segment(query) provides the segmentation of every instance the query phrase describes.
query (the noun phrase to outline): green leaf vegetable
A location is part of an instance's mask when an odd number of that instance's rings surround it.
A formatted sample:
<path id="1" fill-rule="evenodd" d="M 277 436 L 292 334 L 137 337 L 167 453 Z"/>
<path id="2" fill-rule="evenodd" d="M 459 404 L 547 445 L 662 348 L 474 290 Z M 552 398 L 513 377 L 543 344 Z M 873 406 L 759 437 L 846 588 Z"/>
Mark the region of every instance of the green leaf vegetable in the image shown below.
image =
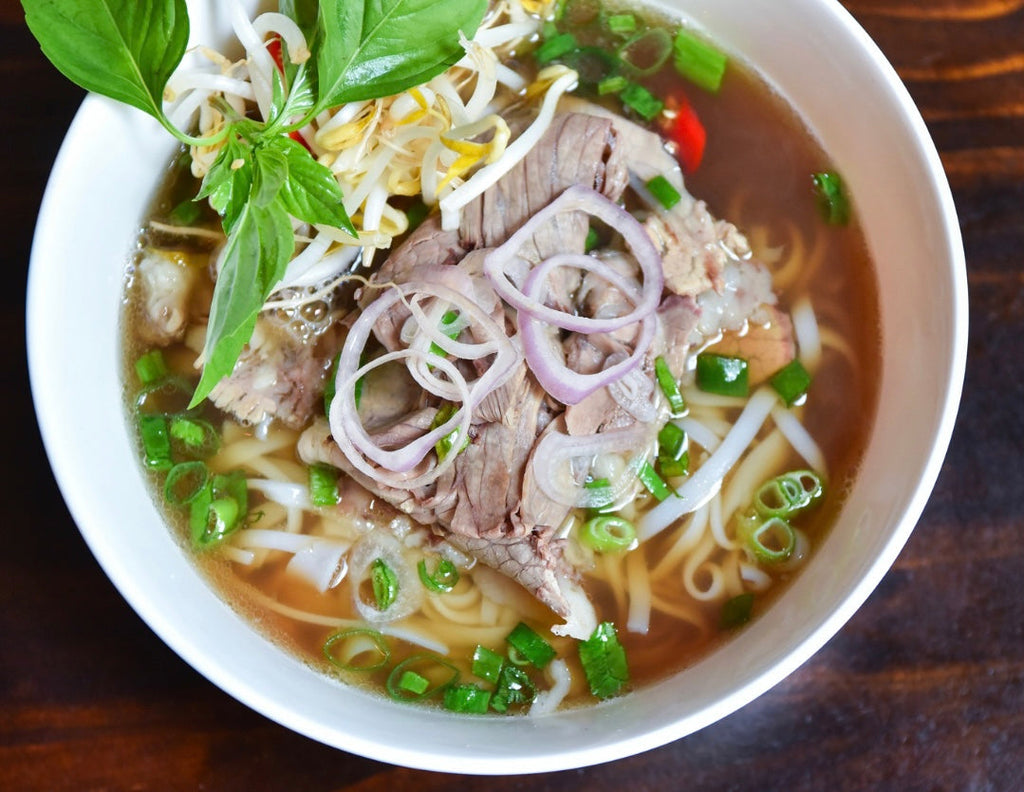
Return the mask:
<path id="1" fill-rule="evenodd" d="M 22 0 L 29 28 L 54 66 L 81 87 L 136 107 L 150 115 L 181 142 L 190 145 L 223 145 L 197 193 L 220 214 L 227 241 L 214 291 L 200 381 L 192 398 L 192 407 L 205 399 L 221 379 L 231 373 L 252 332 L 259 312 L 293 256 L 295 244 L 290 218 L 341 228 L 355 236 L 356 231 L 343 206 L 341 190 L 333 174 L 286 134 L 306 125 L 315 115 L 342 103 L 390 96 L 430 80 L 462 57 L 460 33 L 471 39 L 484 15 L 488 0 L 447 0 L 442 14 L 432 0 L 281 0 L 279 8 L 304 30 L 312 57 L 297 66 L 285 60 L 284 75 L 274 74 L 272 105 L 265 121 L 236 117 L 224 106 L 227 124 L 213 137 L 199 139 L 175 127 L 162 110 L 166 83 L 183 58 L 189 37 L 189 19 L 185 0 Z"/>

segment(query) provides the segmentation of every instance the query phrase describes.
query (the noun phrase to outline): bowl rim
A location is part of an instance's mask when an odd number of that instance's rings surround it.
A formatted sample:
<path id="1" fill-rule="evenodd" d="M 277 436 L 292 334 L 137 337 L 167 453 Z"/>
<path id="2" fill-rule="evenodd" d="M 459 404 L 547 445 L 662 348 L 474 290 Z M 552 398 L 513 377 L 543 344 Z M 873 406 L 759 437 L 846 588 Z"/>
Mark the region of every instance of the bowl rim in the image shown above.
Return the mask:
<path id="1" fill-rule="evenodd" d="M 929 176 L 928 193 L 936 199 L 936 217 L 941 218 L 952 288 L 952 338 L 938 425 L 915 487 L 883 549 L 874 558 L 870 567 L 829 616 L 795 644 L 788 644 L 779 659 L 714 704 L 640 734 L 533 757 L 525 768 L 521 758 L 468 757 L 454 746 L 450 755 L 363 738 L 358 732 L 336 732 L 310 716 L 290 709 L 251 683 L 219 665 L 186 629 L 170 622 L 158 611 L 137 576 L 119 562 L 116 549 L 107 544 L 78 478 L 77 461 L 68 455 L 63 422 L 53 419 L 61 397 L 55 392 L 56 380 L 48 365 L 53 340 L 46 326 L 50 264 L 43 259 L 49 246 L 46 237 L 58 223 L 58 198 L 65 172 L 76 167 L 76 143 L 95 118 L 124 113 L 105 99 L 91 95 L 83 101 L 55 161 L 41 206 L 32 251 L 27 291 L 26 332 L 31 386 L 44 446 L 61 491 L 85 541 L 113 583 L 140 617 L 183 659 L 224 690 L 257 711 L 298 732 L 338 748 L 381 761 L 429 770 L 494 775 L 553 771 L 604 763 L 658 747 L 702 728 L 734 712 L 784 679 L 820 649 L 849 619 L 872 592 L 895 561 L 921 515 L 937 479 L 952 436 L 966 369 L 968 320 L 966 263 L 955 206 L 939 157 L 924 122 L 905 87 L 879 49 L 848 12 L 837 3 L 828 2 L 836 19 L 867 53 L 894 99 Z"/>

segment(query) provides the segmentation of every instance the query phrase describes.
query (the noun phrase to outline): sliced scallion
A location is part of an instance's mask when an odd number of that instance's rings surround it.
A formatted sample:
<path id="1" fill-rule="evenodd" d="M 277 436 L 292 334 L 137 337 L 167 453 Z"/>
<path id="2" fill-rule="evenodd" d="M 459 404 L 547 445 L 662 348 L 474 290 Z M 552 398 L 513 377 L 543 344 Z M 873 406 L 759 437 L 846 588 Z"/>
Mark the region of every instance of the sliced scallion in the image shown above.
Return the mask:
<path id="1" fill-rule="evenodd" d="M 339 488 L 339 471 L 334 467 L 321 463 L 316 463 L 309 466 L 308 471 L 308 482 L 310 501 L 316 507 L 326 507 L 337 505 L 341 499 Z"/>
<path id="2" fill-rule="evenodd" d="M 384 668 L 390 659 L 391 651 L 385 638 L 380 632 L 366 628 L 352 628 L 335 633 L 326 639 L 322 651 L 326 659 L 342 670 L 367 672 Z"/>
<path id="3" fill-rule="evenodd" d="M 168 368 L 161 349 L 153 349 L 139 357 L 135 362 L 136 373 L 142 385 L 149 385 L 159 381 L 168 375 Z"/>
<path id="4" fill-rule="evenodd" d="M 795 548 L 796 542 L 796 536 L 791 525 L 780 517 L 772 517 L 762 522 L 755 519 L 751 523 L 746 532 L 746 545 L 757 560 L 767 563 L 779 563 L 789 558 Z"/>
<path id="5" fill-rule="evenodd" d="M 410 656 L 395 666 L 389 674 L 385 686 L 390 696 L 397 701 L 416 701 L 431 697 L 439 691 L 456 682 L 460 675 L 456 667 L 443 658 L 430 653 L 421 653 Z"/>
<path id="6" fill-rule="evenodd" d="M 176 415 L 170 419 L 169 433 L 172 439 L 179 442 L 188 454 L 197 457 L 206 458 L 216 453 L 220 446 L 220 438 L 214 426 L 206 420 L 183 415 Z"/>
<path id="7" fill-rule="evenodd" d="M 686 30 L 679 30 L 673 44 L 674 62 L 677 72 L 697 85 L 713 93 L 718 93 L 726 68 L 728 59 L 726 55 L 708 44 L 700 38 Z"/>
<path id="8" fill-rule="evenodd" d="M 635 526 L 630 521 L 618 516 L 609 514 L 596 516 L 587 520 L 580 529 L 579 538 L 582 544 L 600 553 L 614 553 L 626 551 L 635 548 L 637 541 L 637 534 Z"/>
<path id="9" fill-rule="evenodd" d="M 570 33 L 560 33 L 547 39 L 539 46 L 535 52 L 535 58 L 538 63 L 544 64 L 561 57 L 576 49 L 578 45 L 575 37 Z"/>
<path id="10" fill-rule="evenodd" d="M 608 621 L 599 625 L 588 639 L 579 644 L 579 658 L 593 695 L 602 699 L 610 698 L 620 693 L 629 681 L 629 672 L 625 651 L 618 639 L 614 626 Z"/>
<path id="11" fill-rule="evenodd" d="M 744 397 L 749 396 L 749 364 L 744 358 L 708 353 L 702 353 L 697 356 L 696 375 L 696 385 L 703 391 L 723 396 Z"/>
<path id="12" fill-rule="evenodd" d="M 383 612 L 392 606 L 396 600 L 399 592 L 399 581 L 396 573 L 383 558 L 377 558 L 372 562 L 370 570 L 370 579 L 377 610 Z"/>
<path id="13" fill-rule="evenodd" d="M 488 710 L 492 693 L 472 683 L 452 685 L 445 690 L 443 701 L 444 708 L 452 712 L 468 714 L 485 714 Z"/>
<path id="14" fill-rule="evenodd" d="M 651 28 L 637 34 L 620 46 L 616 53 L 629 73 L 640 76 L 648 76 L 654 74 L 664 65 L 673 52 L 673 41 L 671 36 L 664 28 Z"/>
<path id="15" fill-rule="evenodd" d="M 829 171 L 812 174 L 812 180 L 816 190 L 820 209 L 826 222 L 831 225 L 845 225 L 849 222 L 850 214 L 850 208 L 843 181 L 838 173 Z"/>
<path id="16" fill-rule="evenodd" d="M 664 103 L 639 84 L 630 82 L 619 94 L 624 105 L 630 108 L 646 121 L 651 121 L 659 115 L 664 108 Z"/>
<path id="17" fill-rule="evenodd" d="M 663 501 L 675 491 L 670 487 L 649 462 L 645 462 L 639 469 L 637 474 L 640 481 L 647 490 L 653 496 L 659 501 Z"/>
<path id="18" fill-rule="evenodd" d="M 523 622 L 519 622 L 506 638 L 507 642 L 524 658 L 538 668 L 544 668 L 556 655 L 554 648 L 536 632 Z"/>
<path id="19" fill-rule="evenodd" d="M 164 482 L 164 496 L 166 501 L 176 506 L 188 505 L 200 495 L 206 487 L 209 477 L 209 469 L 203 461 L 186 461 L 174 465 L 168 472 Z"/>
<path id="20" fill-rule="evenodd" d="M 512 665 L 507 665 L 501 670 L 495 690 L 490 701 L 491 708 L 500 713 L 505 713 L 510 705 L 530 703 L 535 698 L 536 689 L 531 679 L 523 669 Z"/>
<path id="21" fill-rule="evenodd" d="M 621 92 L 625 88 L 630 84 L 628 79 L 621 75 L 612 75 L 601 80 L 597 85 L 598 94 L 602 96 Z"/>
<path id="22" fill-rule="evenodd" d="M 139 432 L 143 447 L 145 466 L 152 470 L 168 470 L 172 467 L 170 435 L 167 418 L 159 414 L 139 414 L 138 419 Z"/>
<path id="23" fill-rule="evenodd" d="M 504 665 L 504 658 L 499 654 L 479 644 L 475 650 L 472 659 L 472 673 L 478 677 L 497 685 L 500 673 Z"/>
<path id="24" fill-rule="evenodd" d="M 605 20 L 605 25 L 610 32 L 618 35 L 633 33 L 636 29 L 636 20 L 633 14 L 629 13 L 617 13 L 608 15 Z"/>
<path id="25" fill-rule="evenodd" d="M 745 592 L 729 599 L 723 604 L 720 616 L 720 626 L 724 629 L 732 629 L 748 622 L 751 618 L 754 599 L 754 594 L 750 592 Z"/>
<path id="26" fill-rule="evenodd" d="M 773 388 L 779 395 L 787 406 L 793 406 L 799 399 L 805 395 L 811 383 L 811 377 L 799 359 L 795 358 L 771 377 L 770 382 Z"/>
<path id="27" fill-rule="evenodd" d="M 447 558 L 440 558 L 432 574 L 427 571 L 426 559 L 421 559 L 418 565 L 418 571 L 421 582 L 430 590 L 437 593 L 446 593 L 451 591 L 459 581 L 460 577 L 458 570 L 454 563 Z"/>
<path id="28" fill-rule="evenodd" d="M 681 199 L 681 195 L 664 176 L 660 174 L 647 182 L 646 187 L 664 209 L 669 210 L 678 204 Z"/>
<path id="29" fill-rule="evenodd" d="M 685 402 L 676 379 L 672 373 L 665 358 L 659 355 L 655 359 L 655 374 L 658 384 L 668 403 L 673 417 L 681 417 L 686 410 Z"/>

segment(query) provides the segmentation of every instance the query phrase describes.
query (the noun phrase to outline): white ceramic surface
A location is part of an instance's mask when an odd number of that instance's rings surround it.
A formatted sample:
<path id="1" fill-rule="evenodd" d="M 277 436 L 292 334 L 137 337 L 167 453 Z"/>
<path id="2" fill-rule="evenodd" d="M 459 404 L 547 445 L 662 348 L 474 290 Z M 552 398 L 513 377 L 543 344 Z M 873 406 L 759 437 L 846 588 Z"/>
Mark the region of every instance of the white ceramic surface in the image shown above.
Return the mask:
<path id="1" fill-rule="evenodd" d="M 439 771 L 496 774 L 549 771 L 614 760 L 675 740 L 733 712 L 792 672 L 840 628 L 879 582 L 902 548 L 931 491 L 950 437 L 964 372 L 967 322 L 965 265 L 955 212 L 938 156 L 907 93 L 877 48 L 837 2 L 818 0 L 678 0 L 693 20 L 732 53 L 742 53 L 804 116 L 846 177 L 878 267 L 884 342 L 881 405 L 862 471 L 837 526 L 795 583 L 768 612 L 712 656 L 665 682 L 599 706 L 539 719 L 469 718 L 391 703 L 340 685 L 275 648 L 215 597 L 166 530 L 142 482 L 122 411 L 118 317 L 124 266 L 142 215 L 174 146 L 155 123 L 135 112 L 91 96 L 85 101 L 58 156 L 40 214 L 31 266 L 28 297 L 29 358 L 33 390 L 46 449 L 69 508 L 98 561 L 134 609 L 179 655 L 224 690 L 270 718 L 320 741 L 379 760 Z M 207 23 L 196 15 L 193 40 L 201 40 Z"/>

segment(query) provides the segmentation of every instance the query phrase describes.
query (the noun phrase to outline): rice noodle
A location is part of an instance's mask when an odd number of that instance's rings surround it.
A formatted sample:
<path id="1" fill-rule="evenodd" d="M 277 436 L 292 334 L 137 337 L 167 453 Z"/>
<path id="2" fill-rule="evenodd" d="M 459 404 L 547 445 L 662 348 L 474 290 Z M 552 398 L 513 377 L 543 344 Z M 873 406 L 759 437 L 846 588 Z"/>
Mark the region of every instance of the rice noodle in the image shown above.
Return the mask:
<path id="1" fill-rule="evenodd" d="M 771 412 L 774 421 L 789 443 L 814 471 L 827 479 L 827 464 L 823 453 L 808 431 L 790 410 L 778 404 Z"/>
<path id="2" fill-rule="evenodd" d="M 730 432 L 706 462 L 700 466 L 677 492 L 678 497 L 668 498 L 656 506 L 644 516 L 639 525 L 639 537 L 642 542 L 658 533 L 681 516 L 696 509 L 718 490 L 724 477 L 755 438 L 774 405 L 778 403 L 777 396 L 769 388 L 762 388 L 753 394 Z"/>

